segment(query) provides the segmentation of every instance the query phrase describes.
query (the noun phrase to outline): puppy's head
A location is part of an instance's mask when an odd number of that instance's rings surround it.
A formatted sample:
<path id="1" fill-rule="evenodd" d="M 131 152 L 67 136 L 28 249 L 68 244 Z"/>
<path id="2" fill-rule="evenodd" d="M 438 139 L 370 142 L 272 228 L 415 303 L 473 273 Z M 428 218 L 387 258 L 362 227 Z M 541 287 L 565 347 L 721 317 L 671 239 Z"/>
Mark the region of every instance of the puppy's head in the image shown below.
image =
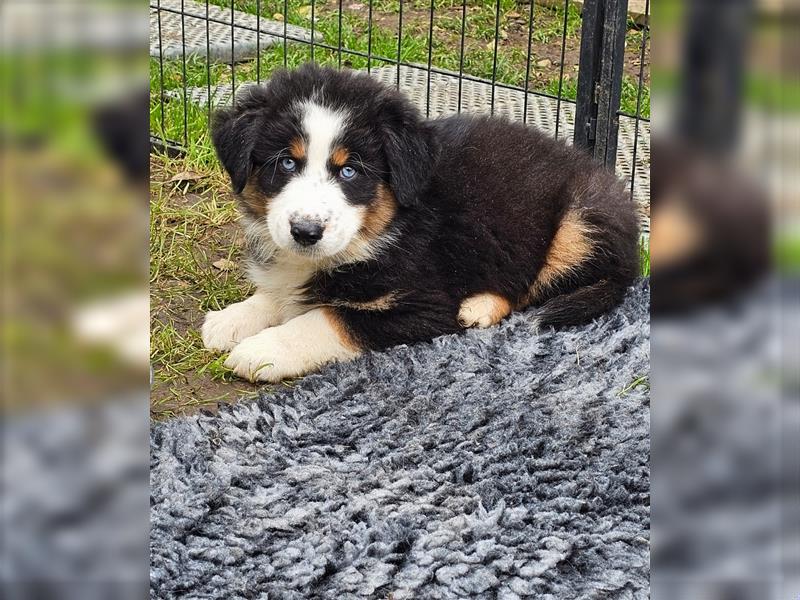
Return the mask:
<path id="1" fill-rule="evenodd" d="M 389 234 L 397 212 L 415 208 L 431 177 L 436 151 L 432 133 L 410 104 L 399 94 L 364 75 L 309 66 L 290 72 L 277 72 L 267 85 L 243 92 L 234 108 L 216 113 L 212 136 L 217 153 L 249 218 L 264 223 L 271 242 L 278 247 L 315 261 L 338 256 L 344 263 L 371 257 Z"/>

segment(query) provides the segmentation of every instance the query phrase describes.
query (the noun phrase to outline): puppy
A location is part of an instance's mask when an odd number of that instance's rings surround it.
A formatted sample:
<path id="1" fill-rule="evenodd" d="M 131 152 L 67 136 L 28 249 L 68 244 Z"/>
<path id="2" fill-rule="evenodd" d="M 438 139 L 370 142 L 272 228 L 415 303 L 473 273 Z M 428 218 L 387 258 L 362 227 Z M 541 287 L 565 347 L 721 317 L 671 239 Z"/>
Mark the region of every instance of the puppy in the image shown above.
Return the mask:
<path id="1" fill-rule="evenodd" d="M 494 326 L 513 311 L 537 305 L 536 318 L 540 326 L 563 326 L 587 322 L 618 304 L 638 271 L 638 230 L 633 203 L 617 178 L 584 155 L 532 128 L 486 117 L 457 116 L 425 121 L 402 95 L 362 74 L 308 65 L 291 72 L 277 72 L 267 84 L 240 94 L 235 107 L 216 113 L 212 134 L 218 157 L 229 175 L 240 204 L 246 235 L 249 275 L 258 290 L 251 298 L 207 315 L 201 333 L 206 348 L 231 352 L 224 364 L 245 379 L 275 382 L 309 372 L 330 361 L 348 361 L 365 351 L 428 340 L 468 328 Z"/>

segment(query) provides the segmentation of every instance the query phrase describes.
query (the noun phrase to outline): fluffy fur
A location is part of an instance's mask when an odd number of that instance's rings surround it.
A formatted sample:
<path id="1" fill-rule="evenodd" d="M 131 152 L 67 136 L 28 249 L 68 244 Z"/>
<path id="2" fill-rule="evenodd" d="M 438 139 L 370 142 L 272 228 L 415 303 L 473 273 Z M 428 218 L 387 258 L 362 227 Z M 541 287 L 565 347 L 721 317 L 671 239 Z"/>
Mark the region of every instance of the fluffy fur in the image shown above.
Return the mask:
<path id="1" fill-rule="evenodd" d="M 271 381 L 304 373 L 332 360 L 345 360 L 363 351 L 422 341 L 469 327 L 494 325 L 513 311 L 536 305 L 539 324 L 560 326 L 585 323 L 619 303 L 638 270 L 637 225 L 633 205 L 618 179 L 583 154 L 531 128 L 498 119 L 464 116 L 425 121 L 402 95 L 362 74 L 306 66 L 293 72 L 278 72 L 265 87 L 254 88 L 231 109 L 217 113 L 213 131 L 214 145 L 241 202 L 248 239 L 251 278 L 258 288 L 259 301 L 250 301 L 245 310 L 230 308 L 209 314 L 202 331 L 207 347 L 232 351 L 226 364 L 241 376 Z M 250 336 L 261 336 L 265 343 L 240 343 Z M 318 340 L 292 341 L 310 335 Z M 315 310 L 313 318 L 298 319 Z"/>

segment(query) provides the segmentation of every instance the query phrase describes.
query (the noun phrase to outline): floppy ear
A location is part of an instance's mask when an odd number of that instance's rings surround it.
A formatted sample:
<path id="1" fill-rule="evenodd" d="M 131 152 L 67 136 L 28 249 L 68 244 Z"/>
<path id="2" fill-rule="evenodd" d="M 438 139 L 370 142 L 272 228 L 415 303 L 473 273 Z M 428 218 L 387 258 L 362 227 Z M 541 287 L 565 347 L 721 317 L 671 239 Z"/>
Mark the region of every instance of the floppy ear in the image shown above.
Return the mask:
<path id="1" fill-rule="evenodd" d="M 218 158 L 230 176 L 234 192 L 238 194 L 242 192 L 252 171 L 253 166 L 252 155 L 255 142 L 255 115 L 242 112 L 232 109 L 224 109 L 216 112 L 213 118 L 212 129 L 212 139 Z"/>
<path id="2" fill-rule="evenodd" d="M 419 197 L 426 189 L 432 175 L 434 163 L 439 150 L 432 129 L 421 120 L 416 110 L 401 97 L 395 97 L 388 100 L 384 113 L 384 151 L 390 173 L 390 186 L 400 206 L 409 207 L 419 204 Z"/>

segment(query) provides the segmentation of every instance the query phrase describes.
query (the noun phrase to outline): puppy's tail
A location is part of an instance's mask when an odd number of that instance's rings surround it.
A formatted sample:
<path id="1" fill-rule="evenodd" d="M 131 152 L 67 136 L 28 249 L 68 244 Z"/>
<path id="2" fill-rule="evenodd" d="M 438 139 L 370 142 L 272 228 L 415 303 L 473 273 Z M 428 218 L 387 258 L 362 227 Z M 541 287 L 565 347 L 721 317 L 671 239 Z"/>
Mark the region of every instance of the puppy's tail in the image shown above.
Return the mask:
<path id="1" fill-rule="evenodd" d="M 584 324 L 616 307 L 623 299 L 630 281 L 624 281 L 607 278 L 563 294 L 552 297 L 542 304 L 535 313 L 539 327 L 563 327 Z"/>

